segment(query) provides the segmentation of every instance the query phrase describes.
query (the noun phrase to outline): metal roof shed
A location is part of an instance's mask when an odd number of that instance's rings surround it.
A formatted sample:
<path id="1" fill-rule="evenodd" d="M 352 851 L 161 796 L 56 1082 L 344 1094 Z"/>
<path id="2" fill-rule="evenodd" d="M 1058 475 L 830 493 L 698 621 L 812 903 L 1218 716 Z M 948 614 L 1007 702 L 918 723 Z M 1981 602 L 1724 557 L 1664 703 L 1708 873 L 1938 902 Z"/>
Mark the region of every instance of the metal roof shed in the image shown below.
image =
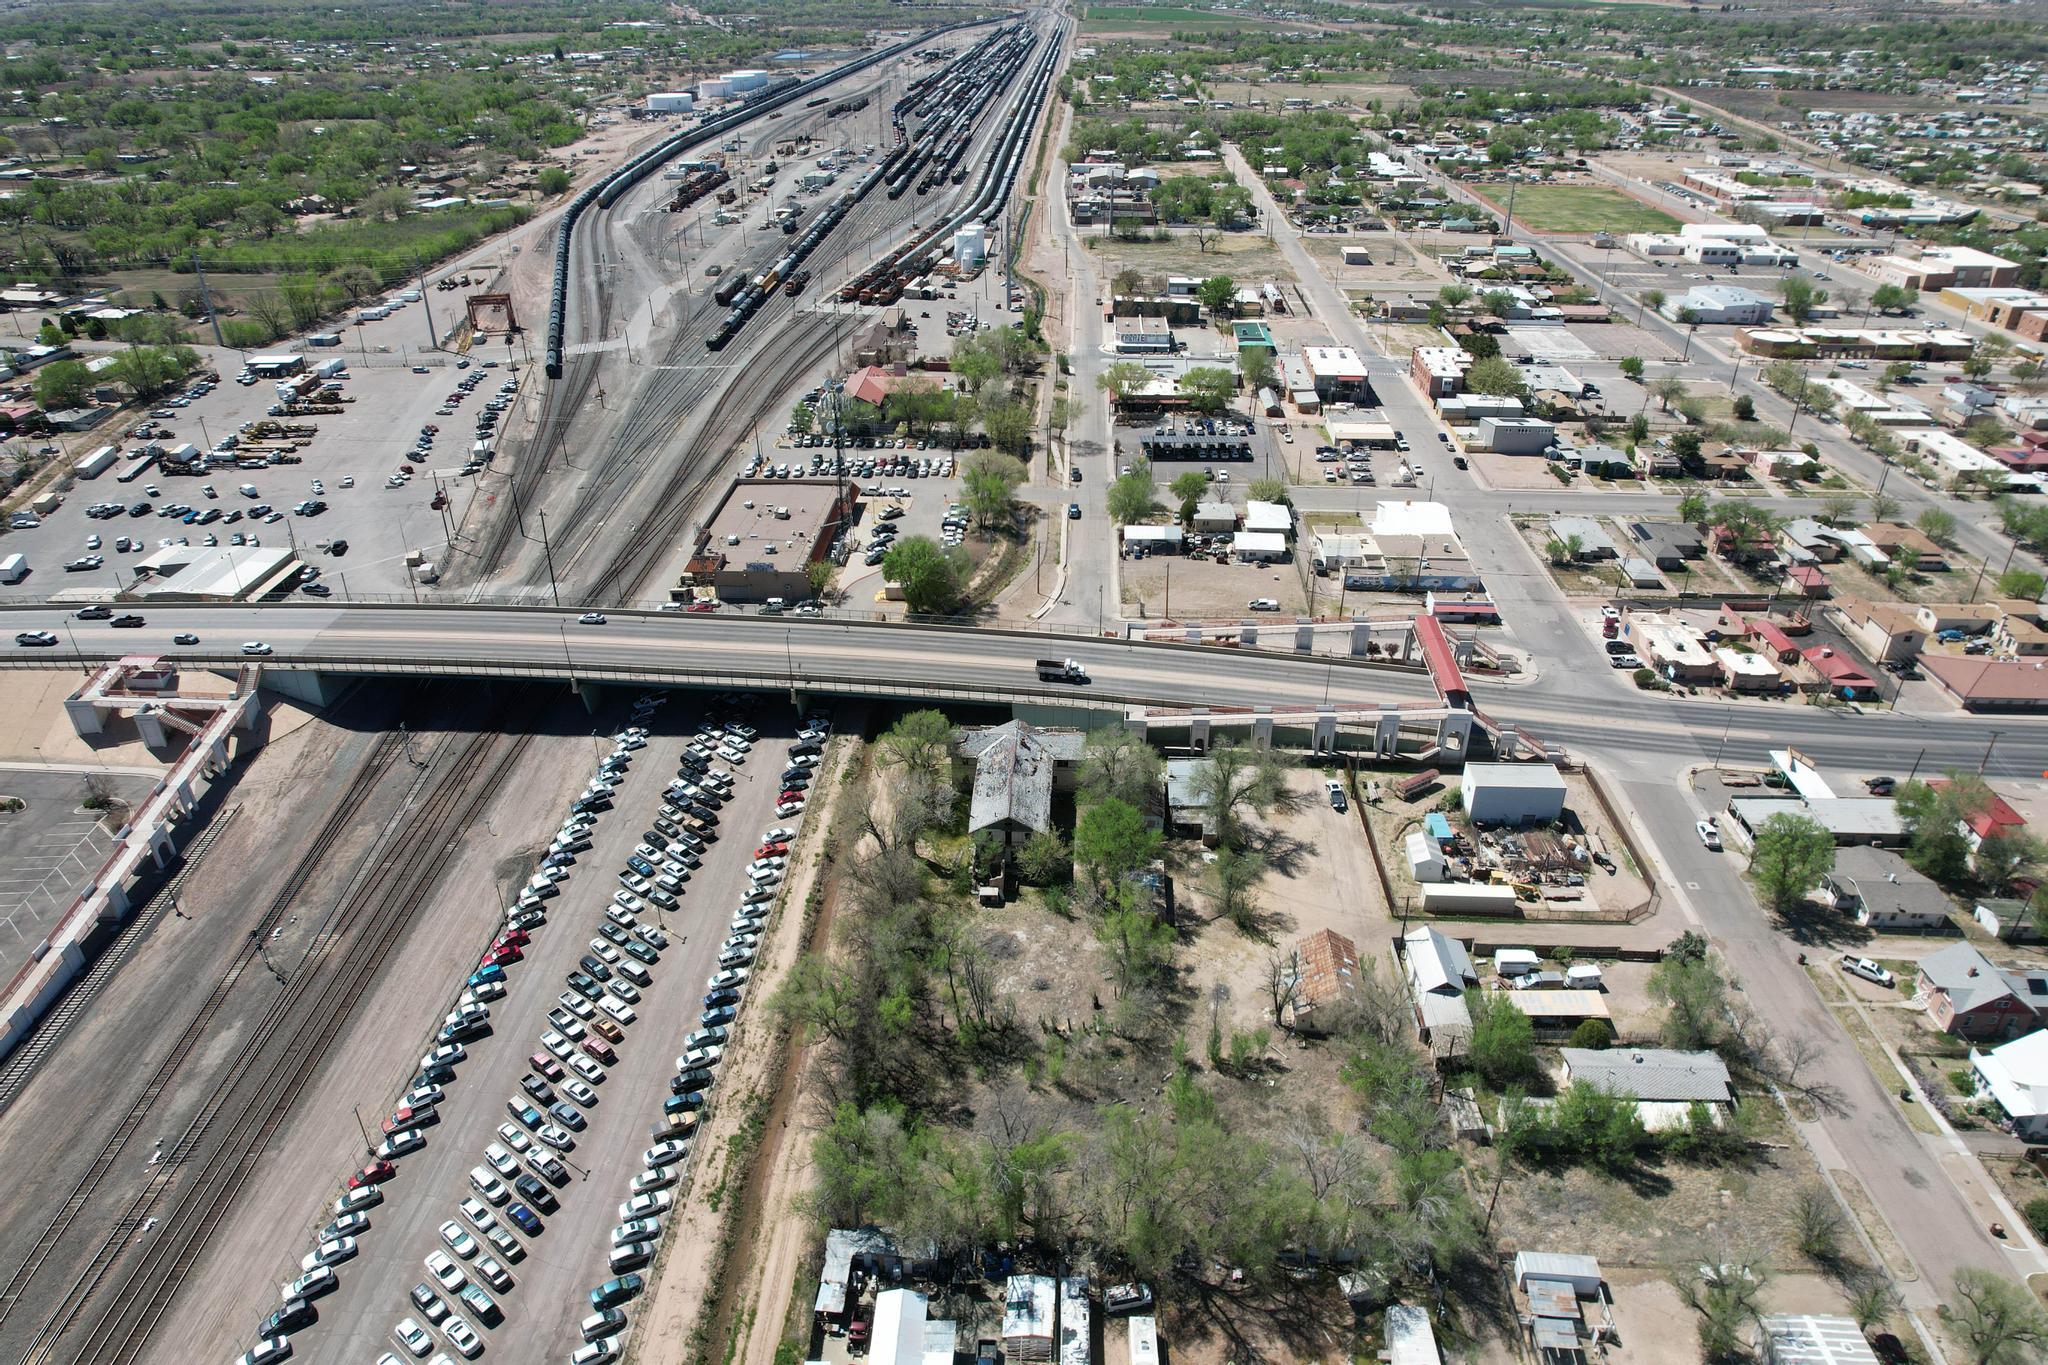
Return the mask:
<path id="1" fill-rule="evenodd" d="M 876 1298 L 869 1358 L 876 1365 L 923 1365 L 927 1300 L 924 1295 L 912 1290 L 896 1288 L 881 1291 Z"/>
<path id="2" fill-rule="evenodd" d="M 1441 1359 L 1427 1312 L 1422 1308 L 1398 1304 L 1387 1308 L 1385 1316 L 1385 1338 L 1390 1365 L 1441 1365 Z"/>
<path id="3" fill-rule="evenodd" d="M 1569 1283 L 1580 1297 L 1598 1297 L 1604 1282 L 1597 1259 L 1591 1256 L 1575 1254 L 1524 1251 L 1517 1253 L 1513 1263 L 1516 1287 L 1525 1291 L 1531 1278 Z"/>
<path id="4" fill-rule="evenodd" d="M 1091 1326 L 1091 1310 L 1087 1277 L 1075 1275 L 1062 1278 L 1059 1283 L 1059 1365 L 1094 1365 Z"/>

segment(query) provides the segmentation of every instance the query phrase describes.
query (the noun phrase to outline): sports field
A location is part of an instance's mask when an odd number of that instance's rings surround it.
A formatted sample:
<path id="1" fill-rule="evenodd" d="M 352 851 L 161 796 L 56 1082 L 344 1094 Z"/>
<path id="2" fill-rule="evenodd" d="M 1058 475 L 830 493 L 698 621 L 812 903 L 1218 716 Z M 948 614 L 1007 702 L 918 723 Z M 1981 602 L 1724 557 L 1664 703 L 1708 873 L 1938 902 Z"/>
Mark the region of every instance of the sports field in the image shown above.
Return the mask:
<path id="1" fill-rule="evenodd" d="M 1607 187 L 1594 185 L 1521 185 L 1513 196 L 1516 222 L 1529 231 L 1553 233 L 1672 231 L 1679 226 L 1677 218 Z M 1492 183 L 1468 186 L 1504 209 L 1508 198 L 1508 186 Z"/>

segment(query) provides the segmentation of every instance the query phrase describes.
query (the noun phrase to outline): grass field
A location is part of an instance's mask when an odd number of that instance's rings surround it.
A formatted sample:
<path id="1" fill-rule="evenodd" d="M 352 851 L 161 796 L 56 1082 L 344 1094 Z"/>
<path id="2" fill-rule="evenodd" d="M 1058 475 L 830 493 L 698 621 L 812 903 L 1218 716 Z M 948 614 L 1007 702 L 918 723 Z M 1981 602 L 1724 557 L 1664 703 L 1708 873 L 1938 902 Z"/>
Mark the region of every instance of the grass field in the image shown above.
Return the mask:
<path id="1" fill-rule="evenodd" d="M 1680 222 L 1672 216 L 1607 187 L 1582 185 L 1523 185 L 1515 194 L 1516 221 L 1531 231 L 1561 233 L 1675 231 Z M 1469 186 L 1498 204 L 1505 206 L 1508 186 L 1494 184 Z"/>

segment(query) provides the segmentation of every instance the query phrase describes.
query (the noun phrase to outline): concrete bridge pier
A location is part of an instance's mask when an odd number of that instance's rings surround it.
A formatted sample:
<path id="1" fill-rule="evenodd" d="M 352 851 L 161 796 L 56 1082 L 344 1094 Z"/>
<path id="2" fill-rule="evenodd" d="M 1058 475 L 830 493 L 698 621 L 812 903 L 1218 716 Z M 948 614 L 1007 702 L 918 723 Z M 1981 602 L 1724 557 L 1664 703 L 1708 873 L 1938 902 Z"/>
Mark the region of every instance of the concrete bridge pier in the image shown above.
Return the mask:
<path id="1" fill-rule="evenodd" d="M 1190 717 L 1189 728 L 1189 743 L 1191 748 L 1197 752 L 1206 752 L 1210 745 L 1211 722 L 1207 710 L 1198 710 Z"/>
<path id="2" fill-rule="evenodd" d="M 262 671 L 261 686 L 314 707 L 325 708 L 339 701 L 353 680 L 313 671 L 299 671 L 273 668 Z"/>
<path id="3" fill-rule="evenodd" d="M 595 714 L 603 707 L 603 685 L 595 682 L 571 679 L 569 685 L 576 696 L 583 705 L 587 713 Z"/>
<path id="4" fill-rule="evenodd" d="M 1372 640 L 1372 631 L 1369 623 L 1361 621 L 1354 623 L 1351 629 L 1351 635 L 1349 651 L 1352 658 L 1365 657 Z"/>
<path id="5" fill-rule="evenodd" d="M 1263 750 L 1272 748 L 1274 722 L 1270 708 L 1261 706 L 1256 710 L 1253 718 L 1252 741 L 1254 747 Z"/>
<path id="6" fill-rule="evenodd" d="M 1314 627 L 1306 622 L 1296 625 L 1295 634 L 1294 649 L 1297 653 L 1308 654 L 1313 652 L 1314 640 Z"/>
<path id="7" fill-rule="evenodd" d="M 1318 714 L 1315 720 L 1312 736 L 1312 754 L 1336 754 L 1338 745 L 1337 719 L 1334 712 L 1325 711 Z"/>

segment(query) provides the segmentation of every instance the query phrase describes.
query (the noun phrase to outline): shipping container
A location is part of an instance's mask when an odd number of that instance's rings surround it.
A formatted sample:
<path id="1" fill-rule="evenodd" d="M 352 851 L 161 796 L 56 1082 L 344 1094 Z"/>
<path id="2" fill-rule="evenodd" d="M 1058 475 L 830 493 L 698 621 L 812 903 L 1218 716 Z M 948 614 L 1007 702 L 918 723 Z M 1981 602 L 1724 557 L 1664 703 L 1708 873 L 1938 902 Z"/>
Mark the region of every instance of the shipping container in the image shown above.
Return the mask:
<path id="1" fill-rule="evenodd" d="M 77 478 L 86 480 L 95 479 L 113 465 L 118 457 L 118 449 L 112 445 L 104 445 L 78 461 L 74 466 L 74 473 Z"/>

